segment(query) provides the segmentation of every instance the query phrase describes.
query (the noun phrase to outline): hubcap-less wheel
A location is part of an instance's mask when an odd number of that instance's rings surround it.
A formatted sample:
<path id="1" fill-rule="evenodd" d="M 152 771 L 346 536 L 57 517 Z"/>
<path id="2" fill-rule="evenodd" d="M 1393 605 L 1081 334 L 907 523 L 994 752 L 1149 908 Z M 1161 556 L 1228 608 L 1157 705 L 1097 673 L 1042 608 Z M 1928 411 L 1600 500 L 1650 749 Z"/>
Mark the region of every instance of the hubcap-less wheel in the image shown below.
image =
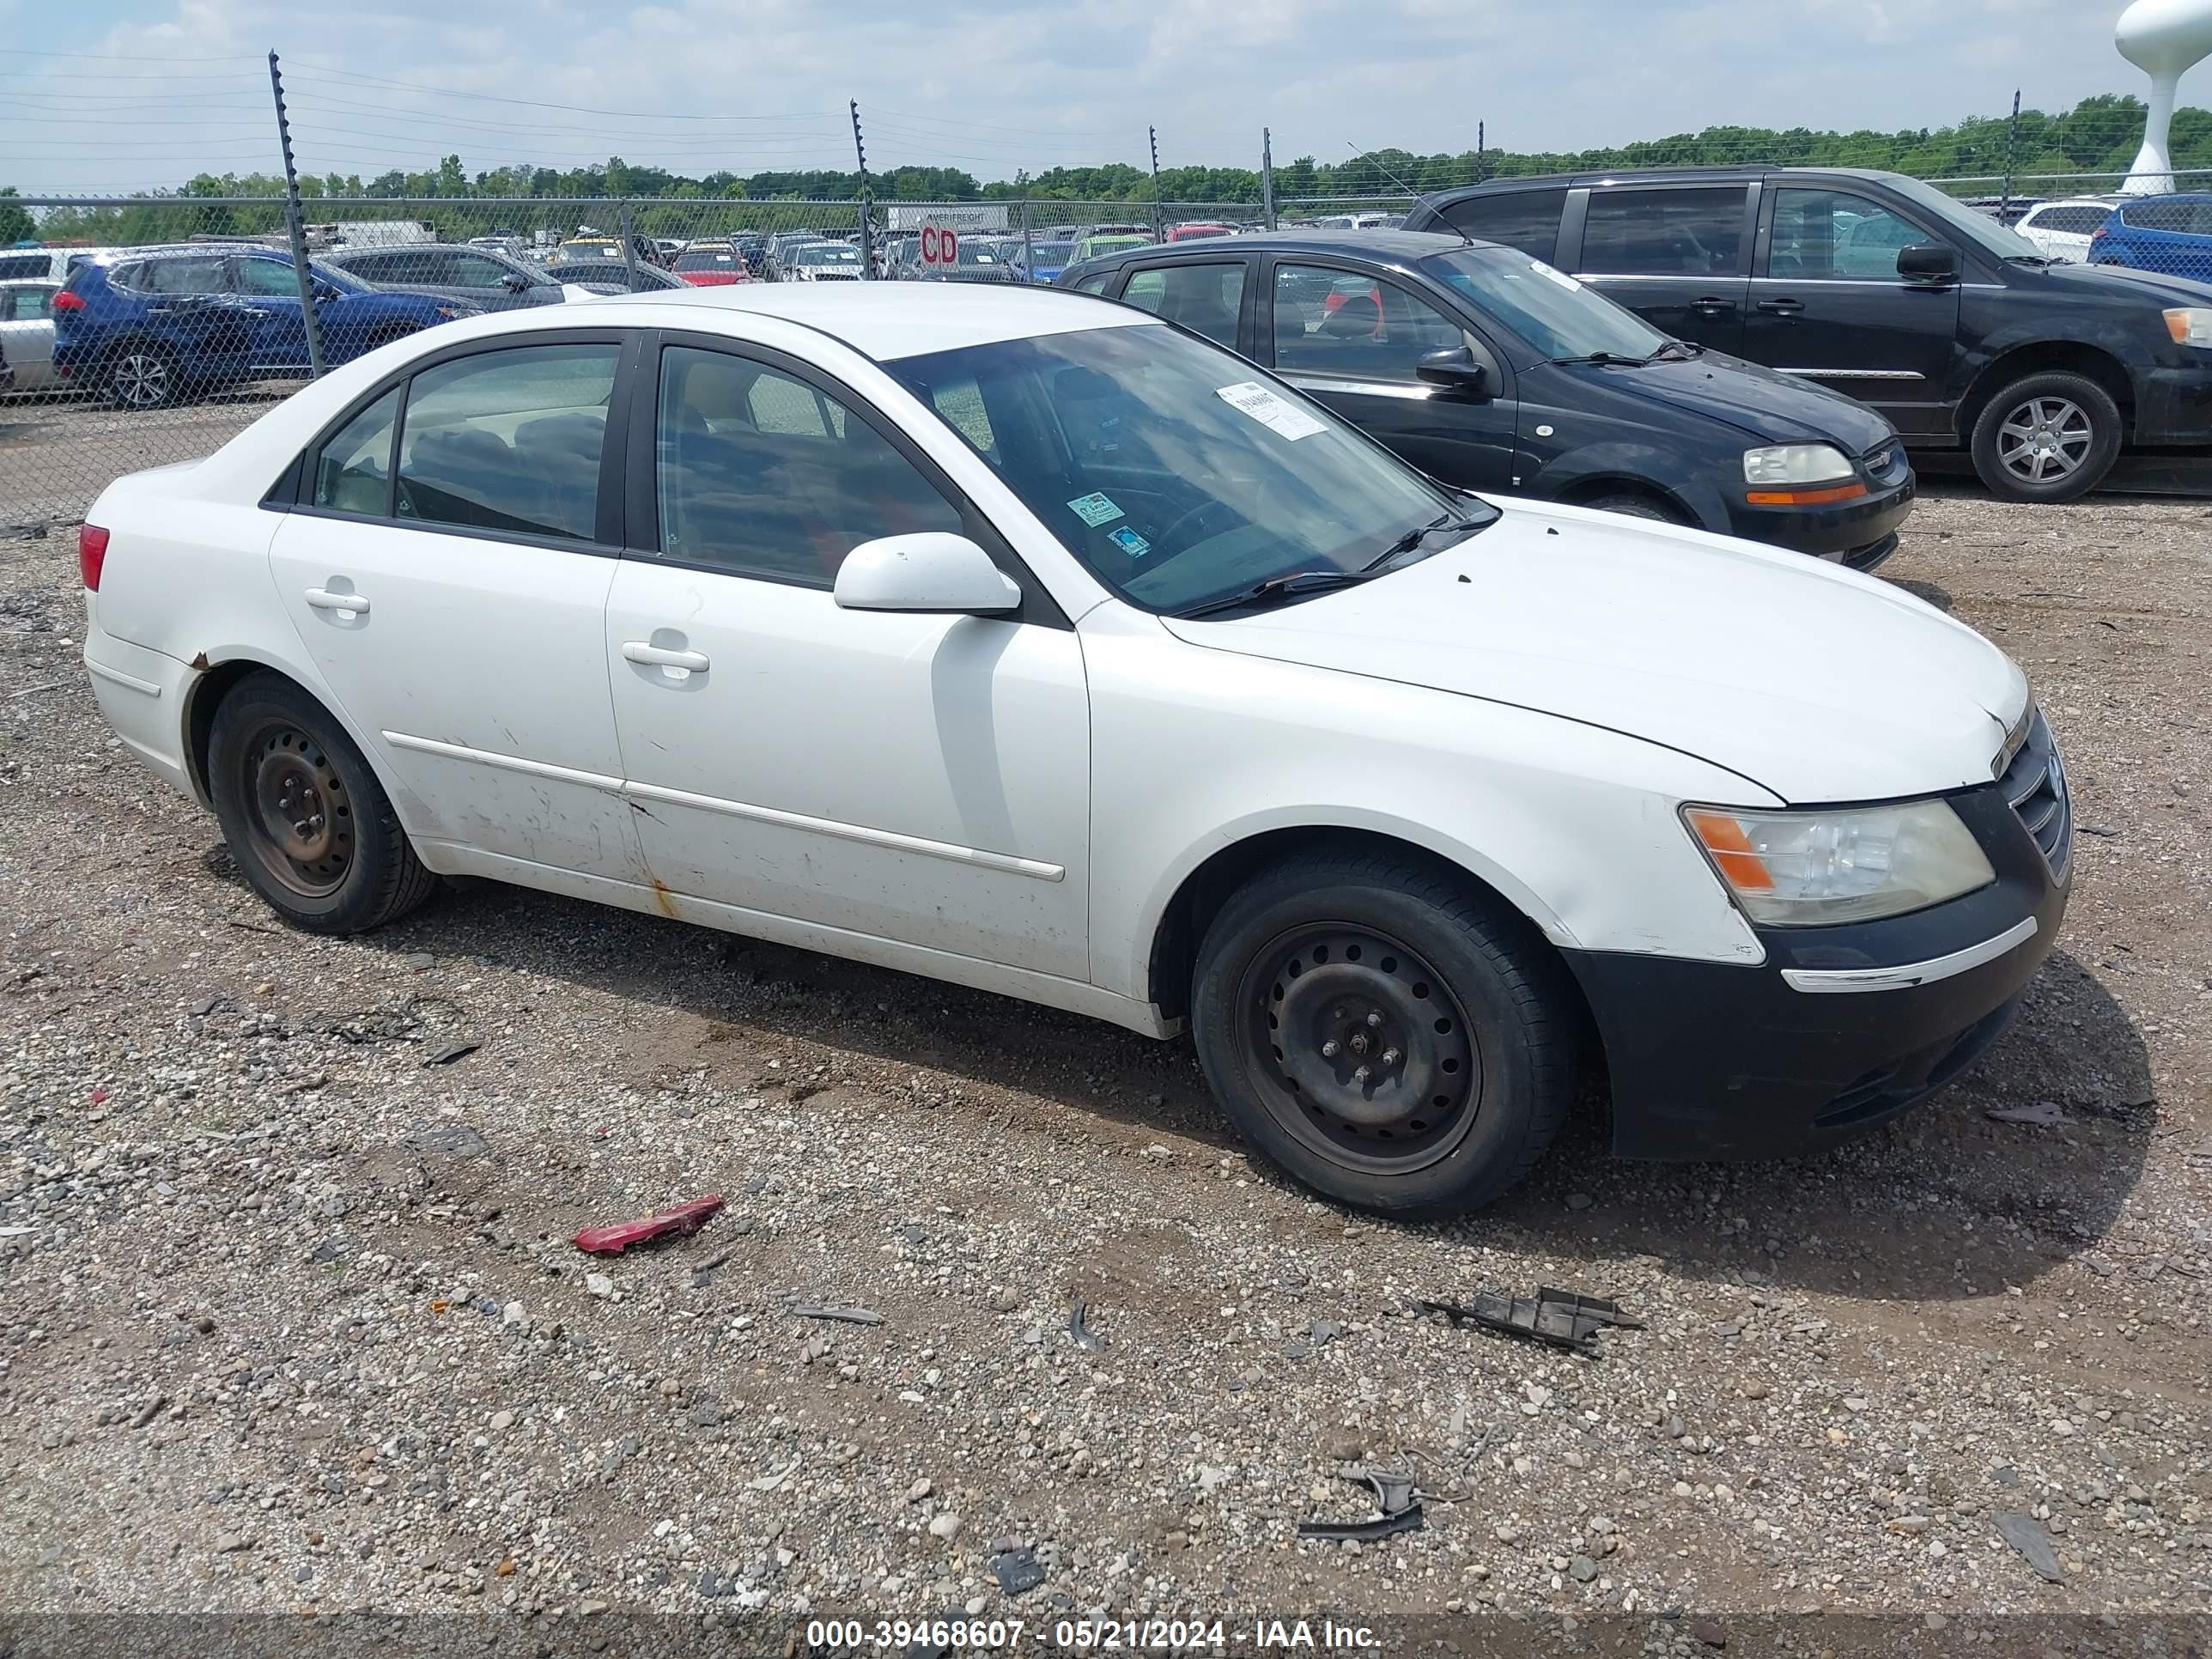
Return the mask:
<path id="1" fill-rule="evenodd" d="M 1401 942 L 1373 930 L 1324 922 L 1282 933 L 1253 957 L 1241 981 L 1237 998 L 1238 1039 L 1267 1104 L 1284 1128 L 1316 1152 L 1343 1167 L 1376 1174 L 1405 1174 L 1436 1163 L 1462 1139 L 1474 1122 L 1481 1079 L 1480 1057 L 1462 1006 L 1426 962 Z"/>
<path id="2" fill-rule="evenodd" d="M 146 352 L 129 352 L 115 364 L 111 381 L 118 401 L 137 408 L 155 407 L 167 400 L 170 389 L 170 374 L 167 363 L 157 355 Z"/>
<path id="3" fill-rule="evenodd" d="M 338 889 L 353 861 L 354 825 L 343 786 L 327 755 L 308 737 L 289 725 L 271 725 L 258 732 L 245 750 L 244 794 L 253 808 L 250 823 L 252 850 L 264 869 L 288 889 L 305 897 L 324 897 Z"/>
<path id="4" fill-rule="evenodd" d="M 2027 483 L 2053 483 L 2070 477 L 2080 469 L 2088 454 L 2095 434 L 2088 414 L 2071 400 L 2060 397 L 2039 397 L 2026 401 L 2011 410 L 1998 428 L 1997 443 L 1998 459 L 2006 471 Z"/>

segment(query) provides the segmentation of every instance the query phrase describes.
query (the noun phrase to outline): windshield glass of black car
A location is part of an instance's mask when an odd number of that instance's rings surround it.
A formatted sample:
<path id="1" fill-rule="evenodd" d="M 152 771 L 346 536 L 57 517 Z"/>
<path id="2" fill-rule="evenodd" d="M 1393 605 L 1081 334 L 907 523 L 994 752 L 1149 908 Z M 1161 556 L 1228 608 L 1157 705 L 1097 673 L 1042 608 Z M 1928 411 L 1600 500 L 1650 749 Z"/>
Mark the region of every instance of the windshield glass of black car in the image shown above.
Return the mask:
<path id="1" fill-rule="evenodd" d="M 1489 316 L 1528 346 L 1537 356 L 1553 361 L 1606 357 L 1638 361 L 1651 357 L 1669 338 L 1632 313 L 1545 263 L 1514 250 L 1466 249 L 1434 255 L 1422 262 L 1422 269 L 1455 291 L 1478 313 Z"/>

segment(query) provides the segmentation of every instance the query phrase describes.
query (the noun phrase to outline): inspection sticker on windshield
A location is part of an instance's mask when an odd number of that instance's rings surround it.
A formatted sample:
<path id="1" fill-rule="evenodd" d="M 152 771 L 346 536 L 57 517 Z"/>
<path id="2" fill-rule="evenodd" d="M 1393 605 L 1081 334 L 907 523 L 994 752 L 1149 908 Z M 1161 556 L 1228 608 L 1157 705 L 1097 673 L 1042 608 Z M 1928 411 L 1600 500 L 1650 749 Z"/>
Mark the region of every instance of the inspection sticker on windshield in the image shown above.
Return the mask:
<path id="1" fill-rule="evenodd" d="M 1124 525 L 1108 533 L 1109 538 L 1132 559 L 1143 558 L 1151 550 L 1152 543 L 1133 528 Z"/>
<path id="2" fill-rule="evenodd" d="M 1261 383 L 1245 382 L 1218 388 L 1216 394 L 1234 407 L 1291 441 L 1328 430 L 1325 424 L 1286 402 Z"/>
<path id="3" fill-rule="evenodd" d="M 1093 493 L 1069 501 L 1067 505 L 1088 526 L 1097 527 L 1122 516 L 1121 510 L 1103 494 Z"/>
<path id="4" fill-rule="evenodd" d="M 1580 292 L 1583 286 L 1578 281 L 1544 262 L 1531 260 L 1529 268 L 1535 273 L 1572 292 Z"/>

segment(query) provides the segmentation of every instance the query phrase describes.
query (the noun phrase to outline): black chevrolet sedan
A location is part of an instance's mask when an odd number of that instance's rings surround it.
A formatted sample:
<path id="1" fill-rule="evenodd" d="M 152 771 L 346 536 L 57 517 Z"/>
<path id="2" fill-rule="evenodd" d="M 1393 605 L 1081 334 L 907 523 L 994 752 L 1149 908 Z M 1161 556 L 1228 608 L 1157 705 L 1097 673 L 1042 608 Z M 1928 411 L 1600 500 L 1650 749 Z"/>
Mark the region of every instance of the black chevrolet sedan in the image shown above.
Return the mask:
<path id="1" fill-rule="evenodd" d="M 1429 233 L 1310 231 L 1135 248 L 1064 270 L 1058 283 L 1138 306 L 1237 350 L 1324 403 L 1432 477 L 1462 489 L 1550 499 L 1666 520 L 1870 568 L 1893 553 L 1915 492 L 1915 478 L 1896 431 L 1884 417 L 1841 395 L 1670 336 L 1534 257 L 1510 247 Z"/>

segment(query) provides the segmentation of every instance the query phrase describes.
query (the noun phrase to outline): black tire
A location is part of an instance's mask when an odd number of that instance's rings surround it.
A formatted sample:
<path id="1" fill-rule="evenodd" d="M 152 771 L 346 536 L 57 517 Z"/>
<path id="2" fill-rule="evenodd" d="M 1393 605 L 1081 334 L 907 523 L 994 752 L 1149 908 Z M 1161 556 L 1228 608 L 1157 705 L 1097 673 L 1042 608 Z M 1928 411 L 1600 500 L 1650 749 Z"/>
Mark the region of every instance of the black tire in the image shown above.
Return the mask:
<path id="1" fill-rule="evenodd" d="M 306 690 L 276 673 L 260 671 L 244 678 L 226 695 L 214 716 L 208 760 L 209 788 L 224 836 L 240 871 L 275 911 L 296 927 L 319 933 L 348 934 L 374 930 L 418 908 L 435 889 L 436 878 L 418 860 L 382 787 L 359 750 L 335 720 Z M 310 825 L 303 834 L 289 823 Z"/>
<path id="2" fill-rule="evenodd" d="M 2031 374 L 1999 389 L 1976 418 L 1971 437 L 1971 452 L 1977 474 L 1994 495 L 2014 501 L 2051 502 L 2073 500 L 2101 483 L 2118 457 L 2124 435 L 2124 416 L 2111 394 L 2094 380 L 2064 370 Z M 2036 478 L 2039 460 L 2047 477 Z"/>
<path id="3" fill-rule="evenodd" d="M 122 345 L 108 356 L 102 367 L 101 385 L 110 401 L 117 407 L 134 410 L 148 410 L 171 406 L 182 400 L 184 393 L 181 365 L 175 353 L 161 345 L 133 341 Z"/>
<path id="4" fill-rule="evenodd" d="M 1689 520 L 1654 497 L 1632 492 L 1622 491 L 1597 496 L 1574 503 L 1591 509 L 1687 526 Z"/>
<path id="5" fill-rule="evenodd" d="M 1297 1182 L 1347 1206 L 1407 1219 L 1446 1218 L 1480 1207 L 1522 1179 L 1559 1129 L 1571 1094 L 1575 1027 L 1560 967 L 1461 879 L 1408 857 L 1350 849 L 1297 855 L 1260 872 L 1227 901 L 1207 930 L 1195 968 L 1191 1025 L 1200 1061 L 1213 1092 L 1247 1139 Z"/>

